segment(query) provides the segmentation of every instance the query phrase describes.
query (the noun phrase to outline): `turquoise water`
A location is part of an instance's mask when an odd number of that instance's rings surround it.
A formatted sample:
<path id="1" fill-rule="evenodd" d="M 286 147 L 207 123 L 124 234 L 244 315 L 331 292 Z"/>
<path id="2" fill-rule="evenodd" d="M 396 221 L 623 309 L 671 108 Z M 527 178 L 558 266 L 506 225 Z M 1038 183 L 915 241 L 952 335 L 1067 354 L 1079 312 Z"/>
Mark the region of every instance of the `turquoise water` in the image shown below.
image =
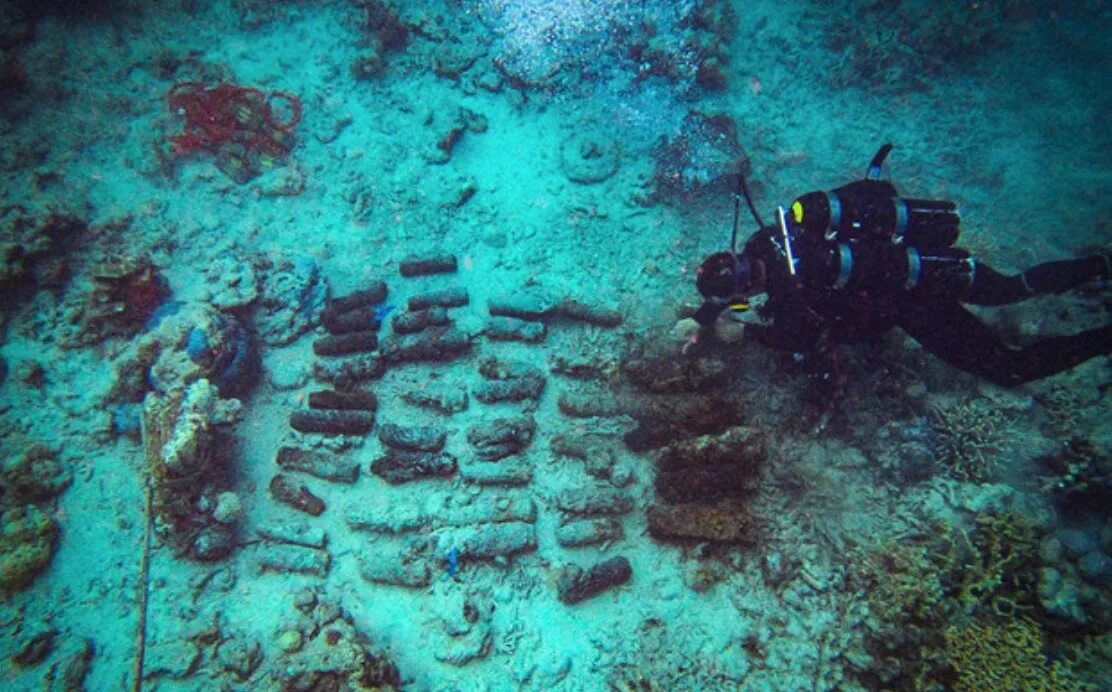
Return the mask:
<path id="1" fill-rule="evenodd" d="M 1109 250 L 1109 11 L 1104 3 L 730 2 L 447 1 L 135 2 L 0 3 L 0 504 L 0 621 L 5 689 L 744 689 L 1100 689 L 1109 675 L 1112 583 L 1110 376 L 1106 355 L 1025 386 L 1003 390 L 944 364 L 897 329 L 877 342 L 839 347 L 832 371 L 746 339 L 744 322 L 721 318 L 718 341 L 694 340 L 695 274 L 704 257 L 729 245 L 737 171 L 742 170 L 763 220 L 801 194 L 858 180 L 881 143 L 896 145 L 883 172 L 905 196 L 956 202 L 963 218 L 960 244 L 1004 272 Z M 1096 281 L 1079 290 L 976 313 L 1011 344 L 1108 324 L 1109 288 Z M 741 241 L 755 229 L 742 203 Z"/>

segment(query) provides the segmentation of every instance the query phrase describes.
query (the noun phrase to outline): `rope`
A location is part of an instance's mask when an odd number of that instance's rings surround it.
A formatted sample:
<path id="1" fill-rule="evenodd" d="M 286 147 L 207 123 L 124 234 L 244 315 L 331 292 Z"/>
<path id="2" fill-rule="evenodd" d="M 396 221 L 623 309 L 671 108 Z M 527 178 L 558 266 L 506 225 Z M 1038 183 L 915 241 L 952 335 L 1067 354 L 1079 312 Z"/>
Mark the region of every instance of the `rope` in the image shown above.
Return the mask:
<path id="1" fill-rule="evenodd" d="M 133 671 L 133 681 L 132 688 L 133 692 L 141 692 L 143 688 L 143 680 L 146 639 L 148 604 L 150 587 L 149 580 L 149 570 L 152 528 L 153 523 L 152 506 L 152 497 L 149 477 L 145 485 L 145 509 L 146 523 L 140 569 L 140 580 L 141 586 L 139 607 L 140 611 L 136 637 L 136 656 Z"/>

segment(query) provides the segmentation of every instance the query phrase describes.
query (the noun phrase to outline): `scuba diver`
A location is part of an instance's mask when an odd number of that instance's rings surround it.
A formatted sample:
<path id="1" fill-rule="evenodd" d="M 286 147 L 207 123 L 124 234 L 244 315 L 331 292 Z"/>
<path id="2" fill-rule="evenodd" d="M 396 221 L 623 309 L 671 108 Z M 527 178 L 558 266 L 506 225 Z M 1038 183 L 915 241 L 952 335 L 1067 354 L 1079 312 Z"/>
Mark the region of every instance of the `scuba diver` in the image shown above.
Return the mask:
<path id="1" fill-rule="evenodd" d="M 872 159 L 865 178 L 830 191 L 811 192 L 796 199 L 788 210 L 778 208 L 776 225 L 765 226 L 756 211 L 741 175 L 734 210 L 734 225 L 730 251 L 709 255 L 698 270 L 696 287 L 705 300 L 694 316 L 701 328 L 710 328 L 724 311 L 748 311 L 750 297 L 767 293 L 767 302 L 756 311 L 765 323 L 744 325 L 745 336 L 768 346 L 801 354 L 825 353 L 830 345 L 871 340 L 899 327 L 935 355 L 951 365 L 1007 387 L 1057 374 L 1097 356 L 1112 353 L 1112 324 L 1067 336 L 1049 337 L 1019 348 L 1006 344 L 962 304 L 991 306 L 1015 303 L 1037 295 L 1065 292 L 1092 281 L 1112 279 L 1112 254 L 1040 264 L 1014 276 L 1004 275 L 957 246 L 960 218 L 953 202 L 902 198 L 890 182 L 879 179 L 881 168 L 893 145 L 885 144 Z M 738 217 L 742 194 L 759 228 L 740 252 L 736 252 Z"/>

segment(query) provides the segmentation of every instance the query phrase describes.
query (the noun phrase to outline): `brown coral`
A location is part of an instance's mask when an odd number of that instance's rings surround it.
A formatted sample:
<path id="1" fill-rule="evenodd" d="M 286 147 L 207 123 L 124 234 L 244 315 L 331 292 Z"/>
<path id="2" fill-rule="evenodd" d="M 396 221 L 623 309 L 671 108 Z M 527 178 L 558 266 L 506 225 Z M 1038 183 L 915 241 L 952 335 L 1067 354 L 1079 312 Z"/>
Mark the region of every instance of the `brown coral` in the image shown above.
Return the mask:
<path id="1" fill-rule="evenodd" d="M 6 510 L 0 517 L 0 594 L 23 589 L 49 564 L 54 552 L 58 530 L 57 524 L 33 504 Z"/>
<path id="2" fill-rule="evenodd" d="M 148 258 L 116 257 L 105 260 L 94 271 L 92 275 L 94 286 L 85 299 L 76 318 L 78 325 L 77 342 L 84 344 L 95 344 L 111 337 L 130 337 L 141 329 L 170 295 L 168 284 L 153 263 Z"/>
<path id="3" fill-rule="evenodd" d="M 1050 663 L 1043 651 L 1043 635 L 1038 623 L 1026 618 L 1020 618 L 1003 623 L 975 623 L 963 626 L 951 626 L 945 630 L 946 650 L 949 661 L 958 677 L 953 689 L 986 692 L 1022 690 L 1056 690 L 1073 689 L 1068 671 L 1058 662 Z"/>

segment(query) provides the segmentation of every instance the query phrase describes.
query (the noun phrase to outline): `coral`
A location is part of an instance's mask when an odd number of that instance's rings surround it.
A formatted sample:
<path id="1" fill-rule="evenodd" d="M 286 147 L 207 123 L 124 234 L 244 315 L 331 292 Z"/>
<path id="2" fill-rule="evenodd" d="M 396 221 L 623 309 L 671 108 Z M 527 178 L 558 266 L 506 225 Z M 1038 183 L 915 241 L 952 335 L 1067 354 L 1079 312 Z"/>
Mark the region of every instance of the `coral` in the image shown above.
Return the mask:
<path id="1" fill-rule="evenodd" d="M 1006 450 L 1014 437 L 1013 420 L 999 408 L 982 398 L 972 398 L 950 406 L 933 408 L 930 413 L 931 424 L 935 432 L 935 449 L 940 461 L 949 468 L 952 475 L 960 480 L 980 482 L 987 480 L 994 471 L 1000 454 Z"/>
<path id="2" fill-rule="evenodd" d="M 1036 575 L 1038 550 L 1035 530 L 1025 515 L 1016 510 L 1001 513 L 977 515 L 972 532 L 958 527 L 945 539 L 948 544 L 946 560 L 953 566 L 947 581 L 948 596 L 953 597 L 961 611 L 971 615 L 989 611 L 1002 616 L 1012 616 L 1019 610 L 1028 608 L 1035 597 L 1037 579 Z"/>
<path id="3" fill-rule="evenodd" d="M 925 526 L 922 539 L 916 541 L 884 542 L 857 551 L 852 562 L 851 577 L 868 607 L 867 644 L 875 662 L 866 675 L 879 676 L 885 688 L 921 688 L 947 675 L 942 656 L 946 647 L 945 630 L 957 620 L 996 618 L 1010 621 L 1032 610 L 1037 597 L 1035 575 L 1037 569 L 1035 533 L 1030 524 L 1017 512 L 978 516 L 972 531 L 941 521 Z M 899 665 L 888 671 L 883 662 Z M 868 684 L 877 684 L 877 679 L 867 678 Z"/>
<path id="4" fill-rule="evenodd" d="M 825 36 L 827 45 L 839 56 L 829 73 L 831 81 L 837 86 L 896 91 L 925 90 L 930 79 L 938 75 L 958 70 L 987 55 L 994 45 L 1006 40 L 1011 25 L 1010 16 L 1025 4 L 1025 0 L 1001 0 L 989 3 L 950 3 L 943 10 L 928 3 L 893 0 L 874 0 L 867 2 L 839 1 L 823 4 L 823 19 L 826 23 Z"/>
<path id="5" fill-rule="evenodd" d="M 163 394 L 201 378 L 207 378 L 217 386 L 222 396 L 243 396 L 255 382 L 259 367 L 257 349 L 244 326 L 232 315 L 201 304 L 177 305 L 174 313 L 166 316 L 132 343 L 116 363 L 116 383 L 108 399 L 113 403 L 138 403 L 151 389 Z"/>
<path id="6" fill-rule="evenodd" d="M 209 302 L 215 307 L 222 310 L 229 310 L 243 308 L 251 304 L 258 298 L 260 280 L 251 261 L 241 253 L 237 252 L 227 255 L 223 255 L 212 262 L 205 273 L 205 283 L 210 292 Z"/>
<path id="7" fill-rule="evenodd" d="M 1112 498 L 1112 457 L 1100 453 L 1091 440 L 1077 438 L 1065 444 L 1058 453 L 1045 457 L 1041 460 L 1051 474 L 1040 478 L 1040 489 L 1050 494 L 1066 513 L 1102 512 Z"/>
<path id="8" fill-rule="evenodd" d="M 287 156 L 294 145 L 292 132 L 300 120 L 302 108 L 300 98 L 288 93 L 279 91 L 265 93 L 257 89 L 224 83 L 209 86 L 198 82 L 184 82 L 174 86 L 166 97 L 170 110 L 184 118 L 182 133 L 169 138 L 172 155 L 181 156 L 203 151 L 213 155 L 218 168 L 239 184 L 245 183 Z"/>
<path id="9" fill-rule="evenodd" d="M 938 555 L 932 542 L 886 540 L 855 550 L 850 561 L 849 581 L 862 595 L 868 614 L 864 621 L 864 642 L 875 663 L 868 668 L 866 683 L 870 686 L 880 684 L 886 689 L 923 689 L 918 683 L 937 672 L 937 659 L 942 645 L 940 631 L 947 613 L 945 577 L 949 566 L 945 555 Z"/>
<path id="10" fill-rule="evenodd" d="M 41 443 L 32 443 L 17 436 L 12 436 L 5 441 L 2 459 L 0 459 L 0 492 L 4 503 L 40 502 L 55 497 L 65 490 L 72 481 L 72 473 L 60 466 L 52 450 Z"/>
<path id="11" fill-rule="evenodd" d="M 49 563 L 54 552 L 58 530 L 57 524 L 33 504 L 9 509 L 0 514 L 0 595 L 25 588 Z"/>
<path id="12" fill-rule="evenodd" d="M 168 284 L 148 257 L 119 256 L 104 259 L 92 270 L 93 288 L 76 302 L 68 301 L 67 310 L 70 320 L 76 324 L 76 331 L 64 340 L 85 346 L 99 343 L 110 337 L 130 337 L 144 328 L 170 295 Z"/>
<path id="13" fill-rule="evenodd" d="M 382 649 L 371 642 L 367 635 L 357 628 L 353 617 L 333 603 L 317 603 L 314 597 L 299 608 L 305 613 L 294 628 L 286 627 L 276 633 L 276 640 L 285 642 L 284 653 L 267 662 L 258 673 L 269 682 L 263 687 L 286 690 L 337 690 L 358 689 L 395 690 L 400 683 L 400 676 L 394 664 Z"/>
<path id="14" fill-rule="evenodd" d="M 206 379 L 199 379 L 186 386 L 179 386 L 167 394 L 149 393 L 144 402 L 142 416 L 142 436 L 152 480 L 154 509 L 170 539 L 181 552 L 196 559 L 217 559 L 224 556 L 230 548 L 229 538 L 234 528 L 222 523 L 211 513 L 227 479 L 227 449 L 226 428 L 238 420 L 242 405 L 237 399 L 221 400 L 214 385 Z"/>
<path id="15" fill-rule="evenodd" d="M 718 91 L 726 86 L 727 47 L 736 29 L 736 17 L 727 1 L 717 0 L 685 0 L 681 2 L 633 2 L 626 0 L 601 3 L 582 0 L 483 0 L 478 13 L 494 33 L 493 63 L 512 86 L 557 92 L 592 84 L 611 90 L 615 85 L 649 80 L 664 81 L 677 93 L 689 96 L 699 88 Z"/>
<path id="16" fill-rule="evenodd" d="M 202 368 L 205 376 L 217 386 L 221 396 L 241 397 L 248 392 L 256 380 L 259 367 L 257 352 L 245 328 L 231 316 L 211 310 L 202 310 L 195 324 L 186 337 L 185 350 L 190 359 Z"/>
<path id="17" fill-rule="evenodd" d="M 649 193 L 650 199 L 682 202 L 704 192 L 722 190 L 724 185 L 730 184 L 736 174 L 747 169 L 748 160 L 738 138 L 737 124 L 726 114 L 709 115 L 692 110 L 683 120 L 679 133 L 658 145 L 653 152 L 655 167 Z"/>
<path id="18" fill-rule="evenodd" d="M 904 542 L 886 541 L 864 551 L 853 561 L 856 577 L 866 587 L 872 612 L 877 619 L 885 623 L 905 622 L 912 619 L 924 620 L 935 616 L 945 594 L 942 579 L 942 571 L 930 558 L 930 549 L 926 546 Z"/>
<path id="19" fill-rule="evenodd" d="M 362 30 L 366 38 L 367 52 L 360 57 L 353 66 L 353 73 L 359 80 L 374 77 L 382 73 L 386 66 L 386 58 L 387 54 L 404 50 L 409 40 L 410 27 L 400 18 L 396 9 L 389 3 L 382 0 L 353 0 L 353 4 L 363 9 L 363 25 Z"/>
<path id="20" fill-rule="evenodd" d="M 10 310 L 31 292 L 40 288 L 59 288 L 67 272 L 65 255 L 88 228 L 87 224 L 78 217 L 65 214 L 50 214 L 40 222 L 29 216 L 21 209 L 9 209 L 0 214 L 0 310 Z"/>
<path id="21" fill-rule="evenodd" d="M 1017 618 L 1002 623 L 976 622 L 966 625 L 953 625 L 945 629 L 946 654 L 957 677 L 952 689 L 988 692 L 1022 690 L 1055 690 L 1078 689 L 1077 683 L 1064 664 L 1058 661 L 1050 662 L 1043 652 L 1043 635 L 1038 623 L 1027 618 Z"/>
<path id="22" fill-rule="evenodd" d="M 264 280 L 259 312 L 256 319 L 257 332 L 263 343 L 273 346 L 287 345 L 314 325 L 320 317 L 328 296 L 328 283 L 315 259 L 307 255 L 300 255 L 290 259 L 283 259 L 270 268 Z"/>

